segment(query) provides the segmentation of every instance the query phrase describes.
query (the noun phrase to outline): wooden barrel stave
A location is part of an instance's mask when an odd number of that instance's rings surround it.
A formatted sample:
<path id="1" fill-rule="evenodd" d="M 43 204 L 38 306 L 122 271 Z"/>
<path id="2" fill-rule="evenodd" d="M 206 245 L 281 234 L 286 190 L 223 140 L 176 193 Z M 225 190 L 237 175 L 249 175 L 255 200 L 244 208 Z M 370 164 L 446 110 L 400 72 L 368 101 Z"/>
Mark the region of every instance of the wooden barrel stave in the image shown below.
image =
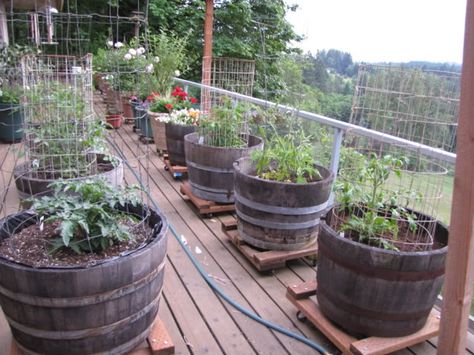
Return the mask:
<path id="1" fill-rule="evenodd" d="M 418 330 L 424 325 L 440 291 L 444 278 L 444 263 L 447 251 L 447 228 L 438 222 L 434 239 L 445 246 L 431 251 L 417 252 L 397 252 L 379 249 L 350 241 L 342 237 L 326 224 L 322 223 L 318 242 L 319 248 L 317 280 L 318 284 L 318 302 L 323 313 L 331 320 L 350 331 L 366 335 L 391 337 L 408 335 Z"/>
<path id="2" fill-rule="evenodd" d="M 323 180 L 316 182 L 305 184 L 285 183 L 257 178 L 254 163 L 248 158 L 241 158 L 234 164 L 235 176 L 236 213 L 238 218 L 238 230 L 241 237 L 250 244 L 259 248 L 277 250 L 295 250 L 304 248 L 315 241 L 318 230 L 320 216 L 324 213 L 329 196 L 333 177 L 330 171 L 322 167 L 317 167 L 323 176 Z"/>
<path id="3" fill-rule="evenodd" d="M 151 209 L 148 224 L 152 227 L 159 223 L 163 223 L 162 227 L 154 230 L 154 238 L 146 247 L 136 250 L 128 255 L 87 268 L 48 268 L 36 269 L 0 259 L 0 274 L 7 277 L 0 277 L 0 303 L 11 326 L 13 335 L 22 348 L 35 352 L 53 354 L 85 354 L 103 352 L 114 354 L 127 352 L 145 339 L 157 314 L 163 282 L 167 240 L 166 233 L 167 225 L 162 216 Z M 2 239 L 9 234 L 0 232 L 0 238 Z M 139 207 L 130 207 L 135 212 Z M 16 217 L 17 223 L 22 221 Z"/>
<path id="4" fill-rule="evenodd" d="M 248 142 L 248 147 L 242 148 L 234 148 L 216 147 L 200 144 L 197 132 L 185 136 L 185 152 L 189 181 L 193 194 L 202 199 L 213 201 L 220 203 L 234 203 L 234 180 L 233 163 L 242 157 L 249 156 L 254 150 L 263 149 L 263 144 L 261 138 L 250 135 Z"/>
<path id="5" fill-rule="evenodd" d="M 171 164 L 173 165 L 186 166 L 185 152 L 184 147 L 184 136 L 191 133 L 195 132 L 196 127 L 191 125 L 184 126 L 170 123 L 166 123 L 165 128 L 167 150 L 168 156 Z"/>

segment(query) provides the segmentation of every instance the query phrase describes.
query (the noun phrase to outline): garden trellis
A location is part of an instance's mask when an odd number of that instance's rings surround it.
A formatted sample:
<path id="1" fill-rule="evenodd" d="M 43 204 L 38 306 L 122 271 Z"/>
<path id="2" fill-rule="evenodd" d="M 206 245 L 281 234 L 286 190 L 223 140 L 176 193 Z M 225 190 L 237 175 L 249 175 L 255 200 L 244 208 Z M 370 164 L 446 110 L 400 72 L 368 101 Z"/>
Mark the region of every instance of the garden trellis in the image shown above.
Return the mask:
<path id="1" fill-rule="evenodd" d="M 456 146 L 456 135 L 460 88 L 460 75 L 456 73 L 433 71 L 396 66 L 364 64 L 360 66 L 353 101 L 350 123 L 365 127 L 408 140 L 454 153 Z M 367 157 L 375 156 L 380 159 L 389 156 L 403 160 L 403 164 L 399 167 L 401 178 L 392 171 L 381 188 L 382 192 L 392 196 L 392 203 L 430 215 L 429 220 L 420 221 L 432 234 L 436 225 L 436 217 L 448 223 L 451 203 L 452 177 L 453 165 L 444 161 L 426 156 L 402 144 L 396 145 L 377 142 L 367 138 L 352 136 L 349 131 L 345 138 L 340 167 L 340 180 L 349 181 L 354 178 L 354 174 L 358 167 L 351 154 L 360 154 Z M 372 186 L 365 186 L 367 192 Z M 428 242 L 420 240 L 421 245 Z"/>

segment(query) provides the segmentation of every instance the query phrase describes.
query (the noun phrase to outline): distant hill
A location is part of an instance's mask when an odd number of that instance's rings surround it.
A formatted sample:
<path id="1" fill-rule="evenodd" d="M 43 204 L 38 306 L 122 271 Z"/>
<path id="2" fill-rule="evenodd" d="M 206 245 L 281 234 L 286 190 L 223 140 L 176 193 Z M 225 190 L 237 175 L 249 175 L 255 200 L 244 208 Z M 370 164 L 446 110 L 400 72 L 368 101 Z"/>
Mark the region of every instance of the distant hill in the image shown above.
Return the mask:
<path id="1" fill-rule="evenodd" d="M 410 68 L 419 68 L 425 70 L 433 70 L 438 71 L 453 72 L 460 73 L 462 66 L 457 63 L 440 63 L 425 61 L 412 61 L 408 62 L 389 62 L 375 63 L 378 64 L 407 67 Z"/>

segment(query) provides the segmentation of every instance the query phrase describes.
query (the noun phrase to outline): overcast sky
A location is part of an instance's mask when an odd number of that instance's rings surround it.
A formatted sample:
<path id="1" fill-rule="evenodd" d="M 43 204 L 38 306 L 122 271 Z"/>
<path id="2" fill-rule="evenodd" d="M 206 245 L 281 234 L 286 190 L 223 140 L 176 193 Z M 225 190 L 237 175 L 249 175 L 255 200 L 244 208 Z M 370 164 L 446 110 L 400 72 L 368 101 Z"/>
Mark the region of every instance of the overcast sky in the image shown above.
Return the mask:
<path id="1" fill-rule="evenodd" d="M 319 49 L 338 49 L 350 53 L 355 61 L 375 62 L 386 61 L 405 62 L 415 60 L 423 60 L 437 62 L 462 62 L 462 54 L 465 18 L 466 0 L 287 0 L 287 3 L 296 3 L 300 5 L 297 11 L 288 15 L 288 20 L 294 25 L 296 32 L 307 38 L 297 46 L 314 53 Z"/>

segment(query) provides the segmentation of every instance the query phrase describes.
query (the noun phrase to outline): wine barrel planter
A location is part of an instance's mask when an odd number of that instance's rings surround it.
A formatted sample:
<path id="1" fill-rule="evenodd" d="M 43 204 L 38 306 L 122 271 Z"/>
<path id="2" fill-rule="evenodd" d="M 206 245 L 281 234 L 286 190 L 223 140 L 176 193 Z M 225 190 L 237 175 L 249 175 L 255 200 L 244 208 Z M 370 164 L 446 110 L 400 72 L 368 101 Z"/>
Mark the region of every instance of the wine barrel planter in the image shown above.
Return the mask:
<path id="1" fill-rule="evenodd" d="M 174 165 L 186 166 L 185 154 L 184 145 L 184 136 L 191 133 L 195 132 L 197 126 L 189 125 L 181 125 L 170 123 L 165 123 L 165 130 L 167 150 L 168 156 L 171 164 Z"/>
<path id="2" fill-rule="evenodd" d="M 153 139 L 157 150 L 162 151 L 167 151 L 166 139 L 165 128 L 165 123 L 158 118 L 161 116 L 167 117 L 169 115 L 166 113 L 159 113 L 148 111 L 149 123 L 151 128 L 152 134 Z"/>
<path id="3" fill-rule="evenodd" d="M 0 141 L 8 143 L 12 143 L 20 141 L 23 137 L 23 111 L 20 105 L 10 104 L 0 104 Z"/>
<path id="4" fill-rule="evenodd" d="M 405 252 L 386 250 L 358 243 L 343 237 L 329 226 L 332 212 L 327 213 L 327 223 L 322 223 L 318 239 L 317 299 L 321 310 L 330 320 L 349 331 L 370 336 L 395 337 L 407 335 L 415 332 L 423 327 L 441 289 L 444 278 L 445 259 L 447 254 L 448 230 L 444 224 L 437 222 L 434 240 L 440 247 L 431 251 Z"/>
<path id="5" fill-rule="evenodd" d="M 0 303 L 12 331 L 13 336 L 20 347 L 28 352 L 53 355 L 106 353 L 107 354 L 123 354 L 136 347 L 147 337 L 158 311 L 162 288 L 166 255 L 168 226 L 163 216 L 157 212 L 145 206 L 126 207 L 139 217 L 146 217 L 145 222 L 154 230 L 147 244 L 127 254 L 87 268 L 64 267 L 34 268 L 0 258 Z M 0 240 L 7 239 L 15 228 L 22 229 L 36 222 L 36 215 L 31 211 L 24 211 L 0 220 Z"/>
<path id="6" fill-rule="evenodd" d="M 248 141 L 248 146 L 243 148 L 238 148 L 216 147 L 207 145 L 199 144 L 199 138 L 198 133 L 192 133 L 185 136 L 185 152 L 189 183 L 193 194 L 202 199 L 208 200 L 220 203 L 234 203 L 234 172 L 233 163 L 240 158 L 250 155 L 253 151 L 263 149 L 263 142 L 261 138 L 250 135 Z"/>
<path id="7" fill-rule="evenodd" d="M 256 166 L 249 157 L 237 160 L 234 164 L 235 171 L 234 175 L 235 203 L 239 235 L 248 243 L 259 248 L 275 250 L 295 250 L 303 248 L 314 242 L 316 239 L 321 215 L 325 212 L 334 176 L 329 170 L 321 166 L 316 166 L 322 177 L 322 180 L 304 184 L 280 182 L 263 179 L 256 176 Z"/>
<path id="8" fill-rule="evenodd" d="M 30 166 L 30 162 L 26 162 L 15 166 L 13 173 L 16 186 L 20 200 L 24 200 L 33 196 L 43 196 L 50 195 L 54 190 L 48 187 L 48 185 L 55 181 L 55 178 L 42 178 L 33 172 Z M 123 161 L 117 157 L 111 157 L 104 154 L 96 153 L 97 165 L 99 172 L 95 175 L 71 179 L 72 180 L 83 180 L 93 178 L 104 178 L 113 186 L 118 186 L 122 185 L 123 179 Z M 114 165 L 111 160 L 118 162 Z"/>

